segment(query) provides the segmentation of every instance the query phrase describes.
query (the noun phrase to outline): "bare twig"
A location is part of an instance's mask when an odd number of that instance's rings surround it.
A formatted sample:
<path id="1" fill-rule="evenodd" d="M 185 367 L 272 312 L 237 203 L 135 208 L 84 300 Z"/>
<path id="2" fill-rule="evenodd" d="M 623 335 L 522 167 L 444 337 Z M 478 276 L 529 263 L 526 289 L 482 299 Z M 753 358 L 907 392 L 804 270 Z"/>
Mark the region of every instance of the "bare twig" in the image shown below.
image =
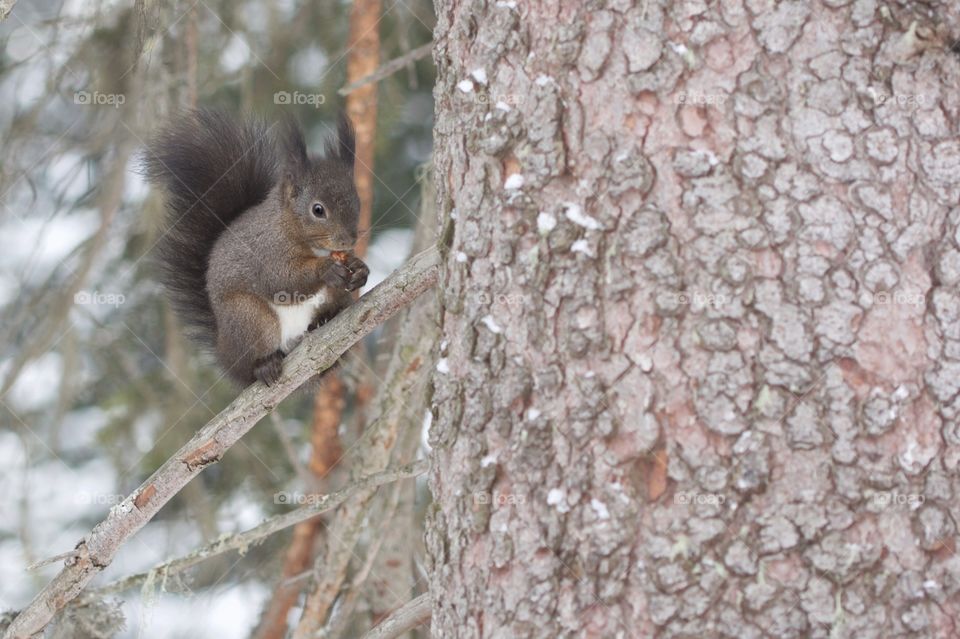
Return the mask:
<path id="1" fill-rule="evenodd" d="M 35 571 L 50 564 L 76 556 L 77 552 L 76 550 L 71 550 L 36 562 L 28 566 L 26 569 L 29 572 Z"/>
<path id="2" fill-rule="evenodd" d="M 273 534 L 335 508 L 360 491 L 371 489 L 389 483 L 423 474 L 429 466 L 426 459 L 391 470 L 365 477 L 334 493 L 312 496 L 311 503 L 290 512 L 267 519 L 255 527 L 242 532 L 225 535 L 218 540 L 182 556 L 159 563 L 147 571 L 129 576 L 106 586 L 89 591 L 83 600 L 123 591 L 141 585 L 151 575 L 163 574 L 167 576 L 181 572 L 210 558 L 234 550 L 243 551 L 250 546 Z"/>
<path id="3" fill-rule="evenodd" d="M 16 0 L 0 0 L 0 22 L 6 19 L 16 3 Z"/>
<path id="4" fill-rule="evenodd" d="M 392 531 L 390 535 L 374 534 L 369 536 L 362 552 L 358 550 L 350 584 L 343 585 L 322 635 L 332 639 L 350 636 L 350 623 L 362 628 L 379 622 L 399 605 L 414 596 L 415 579 L 412 570 L 412 558 L 416 555 L 414 539 L 418 537 L 418 521 L 414 505 L 416 493 L 416 482 L 397 482 L 390 487 L 389 492 L 382 491 L 372 502 L 365 519 L 365 529 L 369 531 Z M 415 458 L 421 439 L 423 416 L 428 407 L 427 385 L 434 367 L 431 359 L 417 370 L 417 382 L 405 391 L 399 430 L 391 456 L 393 463 L 402 463 Z M 436 295 L 429 294 L 406 313 L 407 326 L 419 326 L 420 345 L 434 344 L 440 329 L 431 320 L 436 312 Z M 356 618 L 356 607 L 362 596 L 365 605 L 364 615 L 370 615 L 369 623 Z"/>
<path id="5" fill-rule="evenodd" d="M 76 556 L 67 561 L 64 568 L 15 619 L 4 635 L 5 639 L 30 638 L 47 626 L 55 613 L 80 594 L 89 581 L 109 565 L 119 548 L 146 523 L 203 468 L 220 460 L 225 452 L 283 399 L 311 377 L 333 365 L 341 354 L 374 328 L 436 283 L 439 257 L 435 248 L 418 255 L 333 320 L 305 338 L 298 348 L 285 360 L 284 374 L 274 386 L 268 387 L 256 382 L 201 429 L 193 438 L 120 504 L 112 508 L 106 520 L 97 525 L 76 547 Z"/>
<path id="6" fill-rule="evenodd" d="M 308 569 L 296 574 L 288 578 L 279 585 L 284 586 L 291 586 L 302 582 L 307 580 L 312 574 L 312 569 Z"/>
<path id="7" fill-rule="evenodd" d="M 370 569 L 367 584 L 365 571 L 354 569 L 353 583 L 341 588 L 341 593 L 324 629 L 324 636 L 333 639 L 349 636 L 352 629 L 373 627 L 404 602 L 416 595 L 415 587 L 419 580 L 412 567 L 419 551 L 417 540 L 422 536 L 423 519 L 416 506 L 417 487 L 415 482 L 404 482 L 392 486 L 400 500 L 395 507 L 387 508 L 375 504 L 368 518 L 368 530 L 390 530 L 394 533 L 386 536 L 381 547 L 373 538 L 368 538 L 365 547 L 368 557 L 375 553 L 375 562 Z M 428 351 L 425 370 L 421 375 L 420 387 L 407 394 L 401 423 L 418 425 L 401 427 L 391 458 L 395 464 L 415 459 L 422 435 L 424 414 L 429 410 L 429 395 L 427 389 L 436 354 Z M 416 306 L 394 317 L 384 326 L 383 335 L 389 335 L 388 342 L 394 343 L 411 330 L 416 330 L 422 337 L 422 344 L 437 343 L 439 334 L 437 296 L 429 294 L 420 299 Z M 436 199 L 429 170 L 420 170 L 416 178 L 421 187 L 421 202 L 412 250 L 413 255 L 435 242 Z M 388 366 L 378 372 L 368 369 L 369 373 L 377 377 L 389 374 L 393 362 L 388 360 Z M 364 608 L 357 610 L 358 599 L 354 591 L 362 589 Z M 380 495 L 379 503 L 386 502 Z M 403 355 L 395 352 L 394 357 Z"/>
<path id="8" fill-rule="evenodd" d="M 330 619 L 323 631 L 322 636 L 336 638 L 343 636 L 352 616 L 358 600 L 362 594 L 366 596 L 363 587 L 375 564 L 383 556 L 380 549 L 386 539 L 394 535 L 372 535 L 362 562 L 358 560 L 358 565 L 350 584 L 344 586 L 336 606 L 331 612 Z M 398 482 L 392 486 L 389 495 L 378 503 L 376 507 L 372 507 L 368 515 L 369 527 L 372 530 L 384 531 L 389 529 L 383 523 L 391 521 L 397 509 L 400 495 L 400 486 Z M 403 589 L 403 581 L 399 581 L 395 586 Z"/>
<path id="9" fill-rule="evenodd" d="M 289 612 L 296 602 L 300 593 L 299 583 L 287 575 L 311 574 L 304 570 L 312 565 L 313 550 L 321 528 L 321 521 L 314 519 L 298 523 L 293 529 L 291 541 L 284 554 L 281 576 L 267 604 L 264 608 L 257 626 L 251 635 L 251 639 L 281 639 L 286 635 Z"/>
<path id="10" fill-rule="evenodd" d="M 360 454 L 355 467 L 359 472 L 374 473 L 386 468 L 393 453 L 401 427 L 410 423 L 410 406 L 419 406 L 418 397 L 425 392 L 424 381 L 433 369 L 434 332 L 423 329 L 433 321 L 431 309 L 436 308 L 431 301 L 412 306 L 406 315 L 406 321 L 400 332 L 385 382 L 378 388 L 378 397 L 373 405 L 377 411 L 364 432 L 365 445 L 358 448 Z M 319 555 L 314 565 L 315 583 L 307 598 L 300 621 L 294 633 L 294 639 L 309 639 L 323 626 L 345 579 L 350 561 L 356 557 L 354 550 L 363 531 L 373 499 L 372 491 L 364 491 L 348 500 L 337 512 L 329 526 L 328 544 L 324 552 Z"/>
<path id="11" fill-rule="evenodd" d="M 0 396 L 4 395 L 14 384 L 29 362 L 47 351 L 51 343 L 55 343 L 62 326 L 67 322 L 76 294 L 81 291 L 102 251 L 107 247 L 113 221 L 120 209 L 127 173 L 128 160 L 134 149 L 134 143 L 130 136 L 125 136 L 117 144 L 116 157 L 102 184 L 102 191 L 98 197 L 101 214 L 100 224 L 89 245 L 81 263 L 72 275 L 66 288 L 57 290 L 52 307 L 44 313 L 38 329 L 31 332 L 31 338 L 7 367 L 3 381 L 0 385 Z"/>
<path id="12" fill-rule="evenodd" d="M 381 623 L 364 635 L 363 639 L 394 639 L 411 630 L 429 621 L 431 617 L 431 601 L 429 593 L 425 593 L 410 601 L 406 604 L 392 613 Z"/>
<path id="13" fill-rule="evenodd" d="M 311 452 L 308 469 L 302 468 L 301 482 L 305 491 L 313 493 L 321 490 L 331 471 L 338 464 L 343 453 L 338 431 L 345 403 L 345 387 L 336 369 L 328 372 L 314 398 L 314 412 L 311 431 Z M 312 564 L 316 542 L 322 530 L 322 521 L 317 518 L 298 523 L 294 530 L 290 544 L 285 552 L 279 583 L 264 608 L 256 629 L 252 635 L 252 639 L 281 639 L 286 635 L 289 612 L 296 602 L 300 593 L 299 585 L 284 585 L 290 577 L 299 573 Z"/>
<path id="14" fill-rule="evenodd" d="M 303 486 L 309 486 L 311 482 L 311 478 L 306 468 L 298 459 L 295 445 L 291 437 L 287 432 L 282 419 L 277 412 L 270 412 L 271 425 L 276 433 L 289 462 L 300 480 Z"/>
<path id="15" fill-rule="evenodd" d="M 430 55 L 433 45 L 431 42 L 414 49 L 403 55 L 393 59 L 379 67 L 376 71 L 342 88 L 338 91 L 339 95 L 347 95 L 369 84 L 378 82 L 395 73 L 403 68 L 412 62 L 422 59 Z"/>
<path id="16" fill-rule="evenodd" d="M 421 424 L 426 404 L 426 384 L 434 368 L 435 344 L 440 329 L 436 326 L 437 298 L 432 292 L 388 322 L 384 331 L 393 334 L 389 363 L 377 388 L 377 397 L 372 403 L 371 418 L 364 429 L 363 437 L 367 442 L 354 464 L 355 472 L 373 473 L 383 469 L 391 458 L 396 463 L 407 461 L 416 447 L 407 449 L 410 434 L 417 443 L 419 428 L 411 428 L 409 424 Z M 336 511 L 328 526 L 328 544 L 316 561 L 312 575 L 314 583 L 296 632 L 302 637 L 312 637 L 323 628 L 329 637 L 336 637 L 340 622 L 350 616 L 352 597 L 341 597 L 349 562 L 364 561 L 353 552 L 364 531 L 384 530 L 385 518 L 370 516 L 375 502 L 370 494 L 354 497 Z M 423 173 L 422 205 L 413 246 L 415 252 L 435 243 L 434 218 L 434 196 L 429 174 Z M 398 595 L 394 601 L 405 602 L 413 593 L 409 591 Z M 338 619 L 326 619 L 335 601 Z M 378 378 L 381 374 L 366 370 Z"/>

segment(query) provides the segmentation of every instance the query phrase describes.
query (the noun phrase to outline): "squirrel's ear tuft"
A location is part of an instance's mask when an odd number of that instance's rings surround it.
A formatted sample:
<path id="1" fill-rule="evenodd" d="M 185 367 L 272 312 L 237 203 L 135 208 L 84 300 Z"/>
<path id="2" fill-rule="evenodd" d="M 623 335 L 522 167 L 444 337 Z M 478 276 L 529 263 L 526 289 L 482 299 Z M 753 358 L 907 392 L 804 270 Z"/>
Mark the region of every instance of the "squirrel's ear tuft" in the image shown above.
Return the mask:
<path id="1" fill-rule="evenodd" d="M 302 180 L 300 176 L 290 171 L 285 171 L 281 179 L 280 188 L 281 203 L 283 207 L 293 211 L 296 198 L 298 197 L 302 189 Z"/>
<path id="2" fill-rule="evenodd" d="M 335 157 L 342 162 L 352 167 L 355 162 L 355 149 L 356 145 L 355 132 L 354 128 L 350 120 L 345 111 L 341 111 L 339 117 L 337 133 L 337 142 L 335 152 Z"/>
<path id="3" fill-rule="evenodd" d="M 281 124 L 280 140 L 286 165 L 285 171 L 302 174 L 308 172 L 309 161 L 303 132 L 297 121 L 293 117 L 288 117 Z"/>

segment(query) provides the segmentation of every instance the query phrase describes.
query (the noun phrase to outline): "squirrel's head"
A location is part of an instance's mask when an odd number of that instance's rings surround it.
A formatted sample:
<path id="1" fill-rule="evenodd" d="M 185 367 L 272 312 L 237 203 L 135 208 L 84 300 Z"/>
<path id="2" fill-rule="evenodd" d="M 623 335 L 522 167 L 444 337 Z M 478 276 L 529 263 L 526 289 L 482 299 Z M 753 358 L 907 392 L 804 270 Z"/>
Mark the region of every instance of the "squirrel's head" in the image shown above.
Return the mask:
<path id="1" fill-rule="evenodd" d="M 336 139 L 327 144 L 324 158 L 310 158 L 307 153 L 302 131 L 295 124 L 288 125 L 285 140 L 287 162 L 283 169 L 280 192 L 285 213 L 292 216 L 299 225 L 301 235 L 313 249 L 348 251 L 352 249 L 358 238 L 359 200 L 354 181 L 355 137 L 352 125 L 345 114 L 341 114 Z"/>

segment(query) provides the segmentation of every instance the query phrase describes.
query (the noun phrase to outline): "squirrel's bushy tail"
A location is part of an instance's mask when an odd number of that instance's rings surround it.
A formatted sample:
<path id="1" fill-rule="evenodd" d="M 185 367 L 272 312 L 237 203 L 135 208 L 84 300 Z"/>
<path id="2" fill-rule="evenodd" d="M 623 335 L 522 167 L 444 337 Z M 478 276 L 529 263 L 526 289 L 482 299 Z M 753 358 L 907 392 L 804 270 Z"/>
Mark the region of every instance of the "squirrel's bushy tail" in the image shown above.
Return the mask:
<path id="1" fill-rule="evenodd" d="M 274 140 L 265 124 L 257 119 L 239 122 L 226 114 L 211 110 L 193 110 L 180 115 L 149 144 L 143 159 L 144 172 L 150 182 L 166 191 L 167 218 L 156 249 L 162 280 L 168 291 L 175 311 L 191 336 L 208 347 L 214 346 L 216 325 L 205 282 L 209 256 L 218 237 L 241 213 L 264 200 L 274 185 L 278 167 L 278 159 Z"/>

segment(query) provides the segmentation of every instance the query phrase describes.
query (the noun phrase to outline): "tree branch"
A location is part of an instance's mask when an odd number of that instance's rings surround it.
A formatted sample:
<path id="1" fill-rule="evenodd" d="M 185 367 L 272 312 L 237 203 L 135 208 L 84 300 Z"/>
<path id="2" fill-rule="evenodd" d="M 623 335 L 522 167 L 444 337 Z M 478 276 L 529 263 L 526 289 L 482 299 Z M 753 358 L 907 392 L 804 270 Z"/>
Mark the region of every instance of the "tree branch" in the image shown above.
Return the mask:
<path id="1" fill-rule="evenodd" d="M 419 400 L 426 395 L 427 382 L 434 368 L 433 359 L 437 332 L 435 316 L 436 297 L 431 295 L 405 312 L 405 320 L 399 331 L 385 380 L 379 386 L 377 399 L 373 404 L 376 410 L 363 433 L 365 444 L 354 464 L 355 472 L 372 473 L 380 472 L 388 466 L 400 436 L 401 428 L 422 419 L 422 404 Z M 328 527 L 330 542 L 314 561 L 314 583 L 304 605 L 304 610 L 294 634 L 293 639 L 311 639 L 323 627 L 346 578 L 350 561 L 357 556 L 354 550 L 366 526 L 373 501 L 373 491 L 361 491 L 339 507 Z"/>
<path id="2" fill-rule="evenodd" d="M 4 635 L 5 639 L 26 639 L 41 631 L 50 621 L 55 613 L 80 594 L 84 587 L 112 561 L 120 546 L 141 528 L 181 489 L 207 466 L 220 460 L 226 451 L 282 400 L 307 380 L 333 365 L 342 353 L 397 311 L 436 283 L 439 260 L 436 249 L 432 248 L 419 254 L 323 327 L 307 336 L 284 363 L 284 373 L 278 383 L 270 387 L 255 383 L 202 428 L 196 435 L 125 500 L 111 509 L 106 519 L 96 526 L 77 546 L 76 555 L 67 560 L 62 571 L 47 585 L 15 619 Z"/>
<path id="3" fill-rule="evenodd" d="M 0 22 L 4 21 L 16 4 L 16 0 L 0 0 Z"/>
<path id="4" fill-rule="evenodd" d="M 409 64 L 419 60 L 428 56 L 432 52 L 433 43 L 430 42 L 389 61 L 381 66 L 372 73 L 342 88 L 338 92 L 339 95 L 345 96 L 369 84 L 378 82 L 395 73 Z"/>
<path id="5" fill-rule="evenodd" d="M 411 630 L 429 621 L 431 617 L 431 601 L 429 593 L 425 593 L 410 601 L 395 611 L 370 631 L 364 635 L 363 639 L 394 639 Z"/>
<path id="6" fill-rule="evenodd" d="M 404 479 L 419 476 L 428 469 L 428 461 L 422 460 L 395 469 L 366 476 L 338 491 L 322 495 L 311 495 L 312 503 L 287 513 L 270 518 L 248 530 L 223 536 L 214 542 L 196 549 L 185 555 L 162 562 L 154 566 L 148 571 L 131 575 L 100 588 L 93 589 L 84 596 L 83 600 L 123 591 L 140 585 L 152 574 L 164 573 L 170 575 L 181 572 L 210 558 L 232 550 L 243 550 L 268 536 L 335 508 L 359 492 Z"/>

